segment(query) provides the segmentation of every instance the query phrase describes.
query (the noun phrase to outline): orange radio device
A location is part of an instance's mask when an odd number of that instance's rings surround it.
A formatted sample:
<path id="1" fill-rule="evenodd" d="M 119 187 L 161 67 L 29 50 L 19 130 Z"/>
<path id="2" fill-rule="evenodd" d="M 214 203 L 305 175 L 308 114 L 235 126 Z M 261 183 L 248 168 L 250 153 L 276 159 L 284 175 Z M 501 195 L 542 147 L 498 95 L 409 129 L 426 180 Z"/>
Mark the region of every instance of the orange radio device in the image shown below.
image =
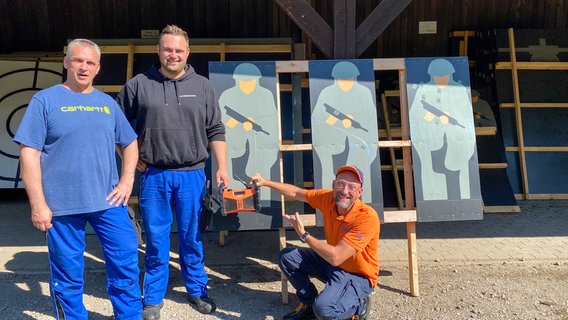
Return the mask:
<path id="1" fill-rule="evenodd" d="M 260 212 L 260 189 L 257 185 L 255 179 L 254 183 L 254 187 L 247 187 L 241 190 L 234 190 L 230 189 L 223 191 L 222 185 L 220 189 L 223 202 L 221 214 L 225 216 L 228 214 L 236 214 L 239 212 Z M 242 183 L 246 185 L 243 181 L 239 179 Z"/>

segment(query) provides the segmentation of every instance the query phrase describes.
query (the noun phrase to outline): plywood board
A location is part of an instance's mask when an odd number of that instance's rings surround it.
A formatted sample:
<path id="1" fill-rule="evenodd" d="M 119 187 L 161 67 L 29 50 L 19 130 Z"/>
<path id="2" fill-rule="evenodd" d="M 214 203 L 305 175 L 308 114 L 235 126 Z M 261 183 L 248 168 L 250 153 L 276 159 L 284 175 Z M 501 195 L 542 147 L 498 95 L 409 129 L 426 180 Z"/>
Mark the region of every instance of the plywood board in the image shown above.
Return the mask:
<path id="1" fill-rule="evenodd" d="M 330 188 L 334 179 L 334 174 L 338 168 L 344 165 L 356 165 L 363 173 L 364 177 L 362 200 L 374 207 L 381 216 L 383 210 L 382 191 L 378 137 L 377 115 L 373 64 L 373 60 L 328 60 L 326 61 L 309 61 L 309 65 L 312 138 L 314 161 L 314 178 L 315 188 Z"/>
<path id="2" fill-rule="evenodd" d="M 27 106 L 33 95 L 40 90 L 62 82 L 62 74 L 63 66 L 61 62 L 21 61 L 0 61 L 0 122 L 1 126 L 0 137 L 0 188 L 22 188 L 24 187 L 21 181 L 19 161 L 19 145 L 11 141 L 25 112 Z"/>
<path id="3" fill-rule="evenodd" d="M 416 195 L 416 203 L 419 222 L 439 221 L 472 220 L 482 219 L 482 206 L 471 97 L 469 85 L 469 70 L 467 58 L 447 57 L 449 58 L 406 58 L 408 99 L 410 107 L 409 113 Z"/>
<path id="4" fill-rule="evenodd" d="M 213 85 L 218 96 L 222 117 L 226 130 L 227 152 L 227 170 L 231 176 L 231 182 L 227 185 L 229 189 L 238 190 L 250 187 L 249 182 L 251 176 L 257 173 L 266 178 L 275 181 L 280 181 L 280 168 L 278 164 L 279 154 L 279 143 L 280 121 L 277 106 L 277 88 L 276 69 L 274 61 L 262 62 L 209 62 L 209 78 Z M 260 212 L 241 212 L 225 217 L 216 214 L 210 229 L 228 230 L 243 229 L 247 230 L 276 228 L 281 226 L 281 199 L 280 195 L 268 188 L 263 188 L 260 194 L 260 204 L 262 208 Z M 213 156 L 211 166 L 212 177 L 214 177 L 218 167 Z M 219 189 L 213 184 L 212 189 L 214 195 L 218 195 Z"/>

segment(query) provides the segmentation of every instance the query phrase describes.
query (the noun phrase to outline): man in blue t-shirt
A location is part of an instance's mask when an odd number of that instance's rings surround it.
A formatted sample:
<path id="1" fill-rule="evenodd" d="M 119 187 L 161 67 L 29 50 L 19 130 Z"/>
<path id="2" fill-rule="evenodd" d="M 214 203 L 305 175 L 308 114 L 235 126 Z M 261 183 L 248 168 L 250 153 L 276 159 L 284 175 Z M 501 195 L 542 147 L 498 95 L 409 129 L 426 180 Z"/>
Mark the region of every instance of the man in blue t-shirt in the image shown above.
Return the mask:
<path id="1" fill-rule="evenodd" d="M 35 227 L 46 233 L 50 265 L 50 292 L 56 319 L 88 319 L 88 313 L 82 301 L 85 239 L 85 229 L 87 221 L 93 227 L 103 248 L 107 275 L 107 289 L 113 308 L 115 319 L 142 319 L 141 291 L 138 282 L 139 272 L 136 234 L 127 212 L 127 203 L 132 190 L 138 154 L 137 137 L 114 99 L 93 87 L 93 80 L 100 68 L 100 49 L 94 42 L 84 39 L 70 41 L 64 61 L 67 77 L 65 82 L 36 93 L 31 100 L 14 139 L 21 146 L 20 157 L 23 179 L 31 207 L 31 219 Z M 119 179 L 115 154 L 115 146 L 122 157 L 122 171 Z"/>

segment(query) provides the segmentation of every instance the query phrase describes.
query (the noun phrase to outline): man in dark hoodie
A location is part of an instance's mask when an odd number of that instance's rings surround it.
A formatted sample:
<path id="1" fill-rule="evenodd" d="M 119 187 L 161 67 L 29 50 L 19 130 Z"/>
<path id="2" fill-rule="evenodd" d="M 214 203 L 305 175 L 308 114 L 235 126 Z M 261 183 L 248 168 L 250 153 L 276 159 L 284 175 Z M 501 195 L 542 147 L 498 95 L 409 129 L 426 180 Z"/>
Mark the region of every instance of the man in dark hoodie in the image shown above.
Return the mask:
<path id="1" fill-rule="evenodd" d="M 160 319 L 160 312 L 168 283 L 170 248 L 170 235 L 174 209 L 177 220 L 179 243 L 180 266 L 189 300 L 199 312 L 206 314 L 213 312 L 217 306 L 208 296 L 207 287 L 208 277 L 205 271 L 202 237 L 198 227 L 202 208 L 202 201 L 206 192 L 205 162 L 211 151 L 219 166 L 215 176 L 217 185 L 230 183 L 226 168 L 226 153 L 225 128 L 221 120 L 221 113 L 213 87 L 206 78 L 197 74 L 187 62 L 190 52 L 188 34 L 176 25 L 168 25 L 161 32 L 157 48 L 160 63 L 153 65 L 150 69 L 127 82 L 116 98 L 129 120 L 135 122 L 135 130 L 138 135 L 140 154 L 137 169 L 141 171 L 139 201 L 146 239 L 145 275 L 144 280 L 144 320 Z"/>

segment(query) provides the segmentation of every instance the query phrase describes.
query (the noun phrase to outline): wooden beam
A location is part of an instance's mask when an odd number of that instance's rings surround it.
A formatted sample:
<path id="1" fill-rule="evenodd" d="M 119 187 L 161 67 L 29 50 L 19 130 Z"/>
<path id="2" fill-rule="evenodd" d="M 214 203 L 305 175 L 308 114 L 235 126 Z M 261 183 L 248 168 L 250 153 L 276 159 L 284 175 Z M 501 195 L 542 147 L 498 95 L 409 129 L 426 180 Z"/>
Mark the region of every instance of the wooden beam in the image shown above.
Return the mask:
<path id="1" fill-rule="evenodd" d="M 335 0 L 333 9 L 334 13 L 334 31 L 333 58 L 337 59 L 356 58 L 355 53 L 355 31 L 356 9 L 354 5 L 350 4 L 351 0 Z"/>
<path id="2" fill-rule="evenodd" d="M 532 103 L 525 102 L 521 102 L 517 105 L 522 108 L 568 108 L 568 103 L 548 103 L 530 102 Z M 513 103 L 500 103 L 499 106 L 501 108 L 512 108 L 516 107 L 517 104 Z"/>
<path id="3" fill-rule="evenodd" d="M 334 34 L 331 28 L 309 3 L 304 0 L 273 0 L 297 25 L 314 43 L 327 57 L 333 57 L 333 42 Z"/>
<path id="4" fill-rule="evenodd" d="M 404 207 L 403 203 L 403 199 L 398 171 L 396 163 L 396 156 L 393 148 L 389 148 L 389 152 L 392 171 L 393 179 L 394 179 L 395 189 L 397 197 L 397 201 L 399 209 L 401 209 Z M 381 96 L 381 101 L 382 103 L 384 120 L 386 128 L 387 138 L 388 141 L 392 141 L 393 139 L 391 132 L 391 125 L 386 97 L 384 93 Z M 386 215 L 385 218 L 386 221 Z"/>
<path id="5" fill-rule="evenodd" d="M 345 58 L 357 58 L 369 47 L 409 4 L 413 0 L 383 0 L 356 29 L 356 7 L 351 0 L 334 0 L 333 14 L 334 18 L 334 29 L 332 29 L 306 0 L 273 0 L 318 47 L 327 57 L 338 59 Z"/>
<path id="6" fill-rule="evenodd" d="M 413 0 L 383 0 L 360 25 L 356 30 L 355 37 L 356 38 L 355 45 L 355 56 L 359 57 L 383 32 L 400 14 Z"/>
<path id="7" fill-rule="evenodd" d="M 526 156 L 524 148 L 525 148 L 524 139 L 520 102 L 520 98 L 518 74 L 515 44 L 514 33 L 513 28 L 509 28 L 508 31 L 510 54 L 513 88 L 513 92 L 515 107 L 515 112 L 517 136 L 519 151 L 519 158 L 521 174 L 521 181 L 524 196 L 527 197 L 529 193 L 529 187 Z"/>
<path id="8" fill-rule="evenodd" d="M 288 282 L 286 277 L 283 272 L 280 273 L 281 277 L 281 299 L 283 304 L 288 304 L 289 302 L 288 289 Z M 282 228 L 279 228 L 279 246 L 280 250 L 284 249 L 286 246 L 286 230 L 284 227 L 280 227 Z"/>
<path id="9" fill-rule="evenodd" d="M 568 70 L 568 62 L 520 62 L 516 61 L 516 69 L 521 70 Z M 513 68 L 513 62 L 498 62 L 494 65 L 496 70 L 504 70 L 509 69 L 509 70 Z"/>

